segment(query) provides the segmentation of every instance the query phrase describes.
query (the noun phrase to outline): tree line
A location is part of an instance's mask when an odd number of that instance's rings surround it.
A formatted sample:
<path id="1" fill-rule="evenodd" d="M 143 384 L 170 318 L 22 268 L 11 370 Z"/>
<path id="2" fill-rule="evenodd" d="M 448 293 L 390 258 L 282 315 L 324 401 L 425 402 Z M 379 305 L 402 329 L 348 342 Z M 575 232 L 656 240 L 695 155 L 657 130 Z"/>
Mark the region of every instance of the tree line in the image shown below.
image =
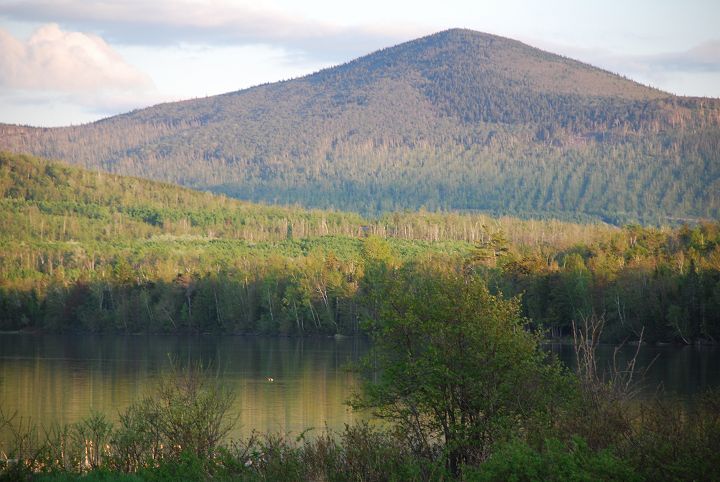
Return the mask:
<path id="1" fill-rule="evenodd" d="M 491 217 L 479 214 L 400 212 L 369 219 L 350 213 L 257 205 L 143 180 L 89 172 L 29 157 L 0 155 L 0 188 L 4 210 L 0 211 L 0 328 L 6 330 L 161 332 L 193 332 L 313 334 L 358 333 L 369 306 L 363 294 L 377 286 L 372 260 L 380 259 L 389 269 L 435 255 L 484 277 L 493 292 L 520 297 L 523 314 L 554 337 L 568 337 L 572 321 L 595 314 L 605 314 L 608 339 L 636 338 L 644 327 L 647 340 L 686 343 L 720 340 L 720 227 L 714 222 L 659 228 L 630 225 L 620 228 L 600 223 L 588 224 Z"/>

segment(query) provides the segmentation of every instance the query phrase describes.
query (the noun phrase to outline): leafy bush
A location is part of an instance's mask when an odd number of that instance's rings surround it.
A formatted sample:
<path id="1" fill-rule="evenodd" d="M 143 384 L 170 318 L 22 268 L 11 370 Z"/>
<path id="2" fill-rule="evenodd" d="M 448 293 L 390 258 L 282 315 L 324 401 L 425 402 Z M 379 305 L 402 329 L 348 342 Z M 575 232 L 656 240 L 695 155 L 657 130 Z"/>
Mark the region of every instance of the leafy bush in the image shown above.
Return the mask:
<path id="1" fill-rule="evenodd" d="M 720 445 L 720 389 L 715 388 L 706 392 L 695 401 L 694 406 L 687 407 L 681 404 L 657 400 L 644 403 L 640 410 L 640 418 L 628 440 L 618 446 L 618 452 L 648 480 L 720 480 L 720 453 L 717 449 Z"/>
<path id="2" fill-rule="evenodd" d="M 183 370 L 175 369 L 160 380 L 155 396 L 143 400 L 136 409 L 140 411 L 140 415 L 147 423 L 152 435 L 158 434 L 166 450 L 173 454 L 185 452 L 193 453 L 200 458 L 212 457 L 219 444 L 232 428 L 234 424 L 234 420 L 228 420 L 228 412 L 234 400 L 234 395 L 206 370 L 201 366 L 191 366 Z"/>
<path id="3" fill-rule="evenodd" d="M 522 441 L 516 440 L 500 446 L 480 467 L 465 468 L 464 475 L 467 481 L 529 481 L 533 480 L 556 481 L 588 481 L 603 480 L 630 481 L 643 480 L 627 463 L 607 450 L 595 452 L 590 449 L 585 441 L 575 437 L 570 444 L 566 445 L 555 439 L 547 440 L 539 451 Z"/>
<path id="4" fill-rule="evenodd" d="M 445 259 L 436 258 L 386 271 L 386 276 L 369 295 L 379 308 L 370 325 L 374 348 L 365 365 L 374 377 L 354 403 L 357 408 L 370 408 L 375 415 L 393 422 L 399 434 L 417 455 L 430 459 L 445 458 L 449 471 L 458 475 L 461 464 L 479 464 L 489 455 L 492 445 L 498 441 L 549 421 L 551 412 L 569 386 L 558 364 L 549 360 L 539 346 L 540 337 L 526 329 L 528 320 L 521 316 L 518 301 L 491 295 L 484 281 L 479 277 L 465 272 Z"/>

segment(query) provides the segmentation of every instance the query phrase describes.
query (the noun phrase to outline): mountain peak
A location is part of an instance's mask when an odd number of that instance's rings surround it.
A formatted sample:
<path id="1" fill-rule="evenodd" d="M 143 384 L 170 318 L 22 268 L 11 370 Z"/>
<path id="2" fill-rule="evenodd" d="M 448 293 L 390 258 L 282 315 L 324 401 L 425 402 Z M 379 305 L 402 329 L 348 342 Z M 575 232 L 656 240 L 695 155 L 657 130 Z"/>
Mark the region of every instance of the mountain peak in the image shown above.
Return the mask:
<path id="1" fill-rule="evenodd" d="M 396 78 L 400 76 L 415 76 L 416 80 L 424 79 L 433 84 L 441 77 L 452 79 L 448 88 L 484 85 L 482 90 L 507 88 L 548 94 L 621 99 L 632 101 L 668 98 L 669 94 L 640 84 L 590 65 L 542 50 L 515 40 L 487 33 L 461 28 L 452 28 L 374 52 L 342 65 L 326 69 L 311 76 L 312 80 L 323 82 L 334 79 L 346 79 L 351 76 L 364 77 L 359 81 L 365 84 L 379 78 Z"/>
<path id="2" fill-rule="evenodd" d="M 465 29 L 451 29 L 387 48 L 302 78 L 265 85 L 213 97 L 159 105 L 85 126 L 57 129 L 0 128 L 0 148 L 78 163 L 84 166 L 189 185 L 247 199 L 374 212 L 410 208 L 487 210 L 500 214 L 546 213 L 600 215 L 614 219 L 654 215 L 687 217 L 717 215 L 720 204 L 710 183 L 719 178 L 720 102 L 671 96 L 592 66 L 532 47 L 519 41 Z"/>
<path id="3" fill-rule="evenodd" d="M 489 40 L 496 39 L 512 41 L 511 39 L 495 35 L 490 33 L 478 31 L 466 28 L 455 27 L 430 34 L 417 40 L 421 40 L 423 38 L 432 38 L 456 41 Z"/>

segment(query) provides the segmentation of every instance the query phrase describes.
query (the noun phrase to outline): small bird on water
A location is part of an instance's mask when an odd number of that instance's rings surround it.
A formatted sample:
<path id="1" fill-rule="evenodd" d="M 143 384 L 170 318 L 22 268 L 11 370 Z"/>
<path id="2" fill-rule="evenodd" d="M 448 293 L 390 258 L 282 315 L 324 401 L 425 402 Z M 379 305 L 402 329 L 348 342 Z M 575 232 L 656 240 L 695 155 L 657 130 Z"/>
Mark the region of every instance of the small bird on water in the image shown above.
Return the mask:
<path id="1" fill-rule="evenodd" d="M 269 382 L 274 382 L 274 378 L 270 377 L 268 377 L 267 380 Z"/>

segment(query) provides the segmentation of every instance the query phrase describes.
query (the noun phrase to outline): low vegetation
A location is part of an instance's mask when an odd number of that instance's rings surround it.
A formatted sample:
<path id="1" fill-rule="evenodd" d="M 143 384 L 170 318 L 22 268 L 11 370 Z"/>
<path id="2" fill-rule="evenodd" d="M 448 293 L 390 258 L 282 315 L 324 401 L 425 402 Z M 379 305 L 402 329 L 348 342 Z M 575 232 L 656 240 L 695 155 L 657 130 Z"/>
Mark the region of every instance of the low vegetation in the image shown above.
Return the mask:
<path id="1" fill-rule="evenodd" d="M 520 314 L 518 301 L 490 294 L 483 280 L 474 273 L 456 270 L 454 266 L 420 263 L 387 270 L 380 265 L 375 273 L 387 289 L 383 297 L 372 296 L 377 311 L 368 317 L 375 347 L 360 369 L 368 375 L 367 383 L 352 402 L 355 407 L 368 409 L 385 423 L 360 423 L 336 432 L 289 434 L 254 434 L 242 440 L 225 439 L 234 419 L 229 407 L 232 396 L 212 373 L 197 367 L 178 368 L 166 375 L 154 396 L 133 403 L 114 423 L 99 413 L 65 427 L 38 427 L 3 413 L 0 422 L 2 449 L 0 476 L 7 480 L 409 480 L 709 480 L 720 478 L 717 445 L 720 441 L 720 391 L 710 391 L 690 406 L 635 400 L 628 374 L 635 372 L 634 364 L 605 371 L 594 362 L 594 341 L 602 324 L 597 317 L 576 328 L 578 373 L 570 373 L 539 348 L 540 339 Z"/>

